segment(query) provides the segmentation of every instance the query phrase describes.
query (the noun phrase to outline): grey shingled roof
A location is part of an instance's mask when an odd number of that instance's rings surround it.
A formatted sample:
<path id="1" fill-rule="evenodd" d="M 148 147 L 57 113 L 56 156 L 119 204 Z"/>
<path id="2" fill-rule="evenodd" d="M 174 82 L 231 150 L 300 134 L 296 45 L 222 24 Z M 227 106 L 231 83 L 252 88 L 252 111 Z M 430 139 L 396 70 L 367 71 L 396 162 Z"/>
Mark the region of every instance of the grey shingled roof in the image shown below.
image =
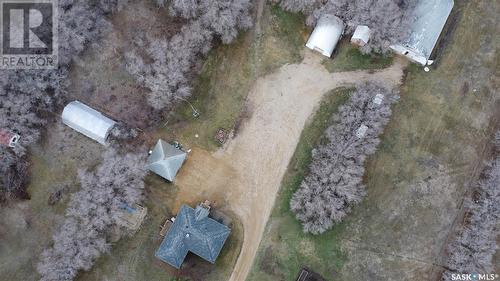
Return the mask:
<path id="1" fill-rule="evenodd" d="M 208 217 L 208 210 L 198 206 L 196 210 L 186 205 L 182 205 L 180 210 L 173 224 L 155 254 L 157 258 L 179 269 L 189 251 L 214 264 L 225 242 L 230 233 L 230 229 L 226 226 Z"/>
<path id="2" fill-rule="evenodd" d="M 171 145 L 160 139 L 151 154 L 148 158 L 147 163 L 147 168 L 151 171 L 168 180 L 173 182 L 177 173 L 181 167 L 187 155 L 185 152 Z"/>

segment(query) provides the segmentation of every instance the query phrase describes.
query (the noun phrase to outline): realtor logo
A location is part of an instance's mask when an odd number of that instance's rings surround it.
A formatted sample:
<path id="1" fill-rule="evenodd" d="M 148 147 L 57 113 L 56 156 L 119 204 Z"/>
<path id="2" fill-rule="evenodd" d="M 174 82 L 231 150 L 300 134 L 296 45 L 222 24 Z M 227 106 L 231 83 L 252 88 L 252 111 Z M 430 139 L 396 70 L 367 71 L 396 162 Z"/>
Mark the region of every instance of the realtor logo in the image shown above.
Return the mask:
<path id="1" fill-rule="evenodd" d="M 1 29 L 0 68 L 5 69 L 50 69 L 57 68 L 57 53 L 58 49 L 57 38 L 57 29 L 58 25 L 57 10 L 57 0 L 0 0 L 0 24 Z"/>

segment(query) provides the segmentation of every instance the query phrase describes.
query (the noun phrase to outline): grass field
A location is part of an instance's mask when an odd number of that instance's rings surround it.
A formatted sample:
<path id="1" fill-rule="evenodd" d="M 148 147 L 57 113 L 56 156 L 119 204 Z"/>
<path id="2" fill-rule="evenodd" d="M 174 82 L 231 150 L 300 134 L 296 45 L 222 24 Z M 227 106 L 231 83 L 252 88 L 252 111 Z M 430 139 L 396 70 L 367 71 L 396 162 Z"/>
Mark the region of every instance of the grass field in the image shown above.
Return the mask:
<path id="1" fill-rule="evenodd" d="M 308 266 L 330 280 L 436 280 L 441 268 L 443 249 L 470 182 L 477 178 L 493 133 L 498 126 L 499 105 L 498 80 L 498 33 L 495 22 L 495 14 L 499 9 L 499 5 L 490 1 L 456 2 L 448 33 L 438 53 L 437 63 L 428 74 L 414 64 L 409 67 L 401 92 L 401 100 L 395 105 L 392 119 L 385 131 L 378 152 L 367 161 L 364 181 L 367 186 L 368 196 L 351 214 L 345 222 L 318 236 L 304 235 L 289 210 L 288 203 L 291 194 L 304 176 L 297 169 L 296 156 L 283 183 L 282 189 L 259 250 L 259 258 L 255 261 L 253 270 L 249 280 L 294 280 L 301 266 Z M 411 187 L 414 183 L 433 177 L 440 177 L 438 170 L 444 170 L 451 182 L 421 190 Z M 299 145 L 295 155 L 304 155 L 304 145 Z M 305 164 L 308 157 L 302 157 Z"/>
<path id="2" fill-rule="evenodd" d="M 339 43 L 337 48 L 332 57 L 324 59 L 323 64 L 329 72 L 335 72 L 359 70 L 372 69 L 379 69 L 387 67 L 392 64 L 393 58 L 392 54 L 383 55 L 381 54 L 364 54 L 360 52 L 358 48 L 351 44 L 348 37 L 344 37 Z"/>
<path id="3" fill-rule="evenodd" d="M 260 246 L 261 250 L 256 260 L 255 267 L 248 280 L 292 280 L 297 274 L 298 270 L 304 263 L 316 269 L 324 271 L 337 270 L 341 267 L 345 258 L 340 249 L 340 245 L 335 238 L 337 232 L 329 232 L 328 235 L 318 236 L 307 235 L 302 232 L 300 224 L 289 210 L 289 201 L 293 193 L 299 186 L 308 169 L 311 159 L 311 150 L 321 142 L 321 137 L 329 122 L 331 115 L 338 110 L 339 106 L 347 100 L 349 95 L 349 90 L 343 89 L 328 93 L 315 114 L 302 132 L 298 145 L 285 176 L 266 230 L 264 234 L 265 239 Z"/>

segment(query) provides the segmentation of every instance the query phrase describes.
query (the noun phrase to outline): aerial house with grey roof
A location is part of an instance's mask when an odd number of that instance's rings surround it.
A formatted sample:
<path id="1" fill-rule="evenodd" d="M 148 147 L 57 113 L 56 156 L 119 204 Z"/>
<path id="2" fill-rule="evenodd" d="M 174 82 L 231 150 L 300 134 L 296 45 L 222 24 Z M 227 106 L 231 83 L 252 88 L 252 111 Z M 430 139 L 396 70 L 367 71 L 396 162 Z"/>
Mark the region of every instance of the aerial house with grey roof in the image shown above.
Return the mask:
<path id="1" fill-rule="evenodd" d="M 186 205 L 182 205 L 180 210 L 172 225 L 167 233 L 155 255 L 159 259 L 178 269 L 180 268 L 188 253 L 189 252 L 193 253 L 211 263 L 215 262 L 223 246 L 231 231 L 227 226 L 209 217 L 209 208 L 200 204 L 194 209 Z"/>
<path id="2" fill-rule="evenodd" d="M 157 143 L 155 147 L 151 152 L 147 160 L 147 169 L 166 179 L 171 182 L 173 182 L 176 176 L 187 156 L 187 153 L 180 149 L 160 139 Z"/>

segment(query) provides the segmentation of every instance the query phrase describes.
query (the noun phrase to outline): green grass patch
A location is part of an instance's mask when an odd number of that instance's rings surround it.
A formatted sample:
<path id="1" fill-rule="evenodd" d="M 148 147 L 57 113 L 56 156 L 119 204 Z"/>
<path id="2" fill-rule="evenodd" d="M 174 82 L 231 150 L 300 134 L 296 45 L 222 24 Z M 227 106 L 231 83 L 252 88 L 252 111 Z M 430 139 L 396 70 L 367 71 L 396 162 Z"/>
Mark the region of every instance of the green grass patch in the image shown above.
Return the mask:
<path id="1" fill-rule="evenodd" d="M 344 39 L 339 44 L 332 58 L 325 59 L 322 63 L 329 72 L 336 72 L 360 70 L 375 69 L 380 69 L 385 68 L 391 65 L 393 61 L 393 55 L 373 54 L 362 54 L 359 49 L 351 44 L 350 44 L 349 40 Z"/>
<path id="2" fill-rule="evenodd" d="M 320 143 L 325 129 L 331 124 L 330 119 L 332 114 L 338 111 L 339 106 L 347 101 L 350 91 L 346 89 L 339 89 L 327 94 L 316 112 L 304 129 L 287 171 L 283 179 L 281 188 L 259 249 L 258 255 L 248 280 L 294 280 L 301 266 L 307 266 L 325 276 L 330 276 L 334 272 L 341 268 L 345 258 L 337 242 L 337 232 L 341 227 L 337 227 L 333 230 L 321 235 L 304 234 L 300 223 L 296 220 L 289 207 L 290 198 L 297 189 L 308 172 L 308 168 L 312 160 L 311 153 L 312 149 Z"/>

